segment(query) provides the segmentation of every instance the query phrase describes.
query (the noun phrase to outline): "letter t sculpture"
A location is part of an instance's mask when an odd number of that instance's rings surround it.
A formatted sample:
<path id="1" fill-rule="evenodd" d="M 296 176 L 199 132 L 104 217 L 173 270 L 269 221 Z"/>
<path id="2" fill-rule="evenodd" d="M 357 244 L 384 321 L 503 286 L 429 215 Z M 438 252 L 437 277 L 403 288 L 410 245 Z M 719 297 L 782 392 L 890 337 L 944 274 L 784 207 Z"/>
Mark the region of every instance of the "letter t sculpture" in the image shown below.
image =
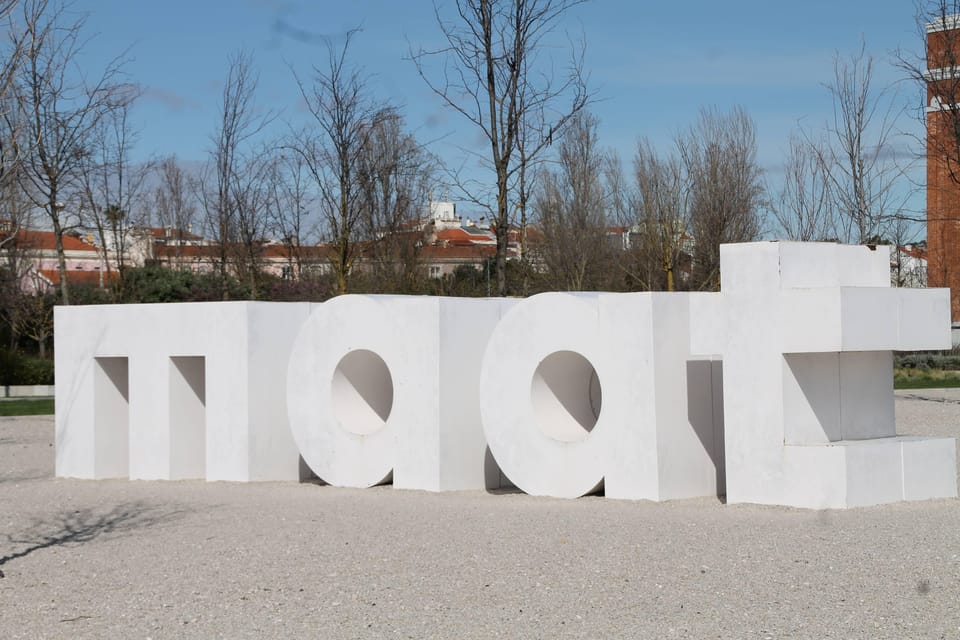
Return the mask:
<path id="1" fill-rule="evenodd" d="M 886 247 L 848 246 L 826 243 L 764 243 L 721 245 L 721 292 L 691 298 L 691 351 L 695 354 L 722 354 L 727 502 L 744 502 L 814 508 L 840 508 L 957 496 L 955 439 L 896 436 L 891 351 L 950 348 L 949 289 L 897 289 L 889 287 L 889 254 Z"/>

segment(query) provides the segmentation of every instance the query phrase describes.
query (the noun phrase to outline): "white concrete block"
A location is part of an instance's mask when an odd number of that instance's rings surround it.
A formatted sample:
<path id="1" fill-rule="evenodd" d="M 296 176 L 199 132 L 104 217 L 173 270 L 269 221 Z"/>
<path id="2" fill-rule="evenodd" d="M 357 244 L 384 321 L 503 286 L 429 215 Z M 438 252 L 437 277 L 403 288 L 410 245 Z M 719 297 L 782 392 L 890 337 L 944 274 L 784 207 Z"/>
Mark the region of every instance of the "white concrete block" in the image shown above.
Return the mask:
<path id="1" fill-rule="evenodd" d="M 780 334 L 780 352 L 787 353 L 838 352 L 842 349 L 843 342 L 842 301 L 839 288 L 807 288 L 805 289 L 789 289 L 772 295 L 767 302 L 772 309 L 777 309 L 779 313 L 774 329 Z"/>
<path id="2" fill-rule="evenodd" d="M 721 291 L 725 294 L 761 290 L 771 290 L 780 288 L 780 254 L 779 243 L 769 242 L 756 242 L 754 243 L 726 244 L 720 246 Z"/>
<path id="3" fill-rule="evenodd" d="M 169 365 L 170 378 L 168 395 L 170 432 L 170 479 L 193 478 L 205 478 L 206 459 L 206 423 L 205 360 L 204 356 L 176 356 L 170 358 Z"/>
<path id="4" fill-rule="evenodd" d="M 718 360 L 691 357 L 689 349 L 689 320 L 690 294 L 638 294 L 638 296 L 649 296 L 652 304 L 652 340 L 654 356 L 652 374 L 655 386 L 658 468 L 656 499 L 661 500 L 717 495 L 723 472 L 723 452 L 722 411 L 718 412 L 714 393 L 723 391 L 719 381 L 722 371 Z M 631 299 L 614 295 L 604 295 L 600 298 L 601 321 L 608 335 L 620 335 L 611 322 L 631 315 L 618 302 L 628 303 Z M 618 498 L 617 476 L 611 472 L 607 477 L 607 495 Z M 624 490 L 624 497 L 631 497 L 631 491 Z M 633 399 L 637 403 L 638 395 L 634 390 Z M 637 446 L 646 446 L 642 441 Z"/>
<path id="5" fill-rule="evenodd" d="M 947 449 L 930 454 L 933 472 L 923 476 L 895 434 L 892 383 L 892 350 L 945 347 L 949 344 L 949 302 L 942 292 L 890 290 L 886 249 L 819 244 L 757 243 L 721 247 L 722 291 L 710 307 L 723 306 L 725 333 L 722 341 L 727 502 L 751 502 L 821 508 L 843 508 L 956 492 L 955 477 L 943 471 L 951 463 L 938 456 Z M 716 353 L 718 338 L 692 341 L 693 353 Z M 920 457 L 925 445 L 910 444 Z"/>
<path id="6" fill-rule="evenodd" d="M 498 400 L 484 404 L 481 413 L 490 448 L 507 477 L 518 487 L 531 494 L 574 498 L 595 491 L 603 481 L 606 497 L 655 500 L 716 494 L 719 458 L 717 402 L 713 395 L 719 370 L 710 360 L 689 358 L 689 294 L 552 294 L 542 294 L 522 301 L 505 316 L 492 335 L 484 357 L 480 383 L 482 396 Z M 562 323 L 544 323 L 543 318 L 564 318 Z"/>
<path id="7" fill-rule="evenodd" d="M 890 437 L 856 441 L 845 440 L 822 445 L 789 445 L 784 448 L 785 475 L 782 499 L 770 503 L 805 508 L 849 508 L 870 506 L 898 501 L 957 497 L 955 447 L 953 439 L 942 438 Z"/>
<path id="8" fill-rule="evenodd" d="M 724 300 L 721 293 L 701 293 L 689 296 L 690 320 L 690 353 L 710 355 L 722 353 L 725 349 L 727 332 L 727 315 L 724 311 Z"/>
<path id="9" fill-rule="evenodd" d="M 771 305 L 780 305 L 783 336 L 782 349 L 784 353 L 933 349 L 948 348 L 949 341 L 949 294 L 937 289 L 927 290 L 894 289 L 878 287 L 824 287 L 786 290 L 770 300 Z"/>
<path id="10" fill-rule="evenodd" d="M 841 430 L 843 440 L 859 440 L 891 437 L 896 435 L 894 396 L 893 391 L 893 357 L 891 351 L 870 351 L 866 352 L 845 352 L 839 354 L 840 373 L 839 378 Z"/>
<path id="11" fill-rule="evenodd" d="M 784 420 L 786 444 L 824 444 L 835 441 L 890 437 L 895 435 L 894 398 L 892 391 L 892 353 L 887 352 L 860 352 L 784 354 Z"/>
<path id="12" fill-rule="evenodd" d="M 835 245 L 837 253 L 837 262 L 840 273 L 839 287 L 877 287 L 888 288 L 890 284 L 890 245 L 884 245 L 870 246 L 866 245 Z"/>
<path id="13" fill-rule="evenodd" d="M 950 306 L 950 289 L 897 289 L 899 305 L 898 309 L 899 343 L 901 349 L 914 350 L 929 350 L 948 349 L 952 346 L 951 337 Z"/>
<path id="14" fill-rule="evenodd" d="M 841 447 L 825 445 L 788 445 L 783 448 L 783 465 L 782 476 L 776 476 L 775 484 L 766 491 L 756 493 L 758 497 L 749 501 L 762 504 L 775 504 L 800 508 L 817 509 L 839 509 L 847 507 L 847 483 L 845 450 Z"/>
<path id="15" fill-rule="evenodd" d="M 84 452 L 93 466 L 93 478 L 127 477 L 130 457 L 129 448 L 130 441 L 129 426 L 129 369 L 127 357 L 108 356 L 93 358 L 93 410 L 98 419 L 92 424 L 94 431 Z"/>
<path id="16" fill-rule="evenodd" d="M 712 457 L 716 463 L 717 471 L 717 495 L 726 496 L 726 467 L 724 420 L 723 387 L 723 363 L 718 357 L 711 360 L 712 394 L 712 419 L 714 427 L 714 448 Z M 691 421 L 700 419 L 691 412 Z"/>
<path id="17" fill-rule="evenodd" d="M 953 438 L 925 438 L 901 437 L 903 478 L 903 494 L 905 500 L 920 500 L 957 497 L 957 466 L 955 442 Z"/>
<path id="18" fill-rule="evenodd" d="M 286 363 L 294 329 L 307 315 L 309 304 L 233 302 L 143 305 L 112 305 L 56 308 L 56 475 L 86 478 L 127 477 L 138 479 L 200 478 L 237 481 L 298 479 L 299 475 L 298 452 L 286 425 L 285 386 Z"/>
<path id="19" fill-rule="evenodd" d="M 703 496 L 716 496 L 724 493 L 724 465 L 722 397 L 722 369 L 720 360 L 694 358 L 678 359 L 674 351 L 656 362 L 655 376 L 663 376 L 662 372 L 678 362 L 682 365 L 683 380 L 677 386 L 657 380 L 658 471 L 656 500 L 678 499 Z M 619 497 L 616 486 L 611 484 L 616 476 L 608 475 L 608 497 Z M 624 491 L 623 497 L 632 498 L 630 491 Z"/>
<path id="20" fill-rule="evenodd" d="M 838 321 L 842 334 L 842 351 L 873 351 L 912 348 L 901 343 L 899 332 L 899 291 L 888 288 L 870 287 L 844 288 L 839 289 L 841 301 L 841 315 Z"/>
<path id="21" fill-rule="evenodd" d="M 842 439 L 840 387 L 840 353 L 801 353 L 797 354 L 785 354 L 783 361 L 783 390 L 784 444 L 824 444 Z"/>
<path id="22" fill-rule="evenodd" d="M 779 242 L 777 245 L 780 258 L 780 288 L 785 289 L 801 289 L 827 287 L 840 287 L 842 267 L 837 243 L 797 242 Z"/>
<path id="23" fill-rule="evenodd" d="M 251 480 L 296 479 L 300 478 L 299 454 L 289 429 L 287 407 L 285 392 L 287 388 L 286 372 L 295 337 L 311 311 L 318 304 L 302 303 L 257 303 L 249 308 L 244 337 L 248 366 L 246 384 L 242 389 L 241 403 L 250 402 L 247 417 L 248 435 L 249 476 Z M 297 461 L 296 471 L 291 470 L 288 463 L 293 455 Z"/>
<path id="24" fill-rule="evenodd" d="M 781 496 L 767 503 L 803 508 L 822 509 L 841 509 L 875 505 L 903 500 L 901 454 L 900 443 L 895 437 L 861 441 L 839 441 L 821 445 L 789 445 L 784 448 L 785 475 Z"/>
<path id="25" fill-rule="evenodd" d="M 871 506 L 904 500 L 901 443 L 895 438 L 878 438 L 854 441 L 846 440 L 836 444 L 845 452 L 846 466 L 846 497 L 844 508 Z"/>
<path id="26" fill-rule="evenodd" d="M 479 368 L 484 345 L 504 310 L 514 304 L 511 300 L 352 295 L 338 297 L 314 309 L 298 334 L 289 363 L 288 401 L 291 429 L 304 459 L 317 476 L 332 485 L 366 487 L 392 480 L 394 487 L 435 491 L 497 487 L 500 473 L 488 456 L 480 420 Z"/>
<path id="27" fill-rule="evenodd" d="M 689 314 L 691 296 L 687 294 L 641 294 L 600 294 L 597 299 L 600 335 L 616 337 L 606 363 L 613 375 L 606 375 L 604 402 L 607 407 L 621 408 L 627 419 L 619 424 L 622 430 L 605 473 L 605 496 L 613 498 L 663 500 L 717 494 L 717 478 L 722 475 L 722 414 L 715 412 L 713 380 L 719 375 L 719 369 L 710 358 L 693 359 L 689 352 Z M 652 389 L 652 398 L 639 390 Z"/>

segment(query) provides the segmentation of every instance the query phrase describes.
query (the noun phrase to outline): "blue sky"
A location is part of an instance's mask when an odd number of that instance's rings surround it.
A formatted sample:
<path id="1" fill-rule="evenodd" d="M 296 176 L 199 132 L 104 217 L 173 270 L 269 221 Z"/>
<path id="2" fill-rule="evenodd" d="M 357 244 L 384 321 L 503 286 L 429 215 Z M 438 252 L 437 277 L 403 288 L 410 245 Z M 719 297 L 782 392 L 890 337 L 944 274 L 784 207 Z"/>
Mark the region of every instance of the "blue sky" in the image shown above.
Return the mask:
<path id="1" fill-rule="evenodd" d="M 686 1 L 593 0 L 568 13 L 554 41 L 561 46 L 568 35 L 587 39 L 586 66 L 597 100 L 590 109 L 600 118 L 600 140 L 629 160 L 638 136 L 645 136 L 666 150 L 673 135 L 692 124 L 700 107 L 728 108 L 742 104 L 757 123 L 760 161 L 775 184 L 790 133 L 799 123 L 816 129 L 830 116 L 830 102 L 823 84 L 831 79 L 833 54 L 855 52 L 862 40 L 877 60 L 876 83 L 891 86 L 903 77 L 890 63 L 894 49 L 919 50 L 911 3 L 906 0 L 810 0 L 800 3 L 772 0 Z M 202 161 L 217 121 L 217 105 L 229 54 L 243 47 L 253 52 L 260 79 L 259 106 L 283 113 L 276 127 L 304 122 L 303 107 L 288 65 L 305 75 L 324 60 L 325 48 L 297 37 L 305 33 L 336 37 L 356 26 L 363 27 L 352 48 L 351 59 L 370 74 L 373 95 L 401 104 L 410 127 L 444 160 L 455 164 L 463 155 L 457 145 L 471 145 L 476 134 L 431 94 L 406 56 L 410 44 L 427 48 L 440 44 L 431 0 L 231 0 L 168 0 L 159 3 L 124 0 L 81 0 L 72 5 L 75 11 L 89 11 L 87 56 L 91 65 L 129 48 L 128 74 L 147 90 L 134 115 L 141 132 L 137 155 L 142 158 L 175 154 L 186 162 Z M 900 100 L 915 107 L 920 101 L 918 89 L 900 82 Z M 920 131 L 912 112 L 902 119 L 902 127 L 914 133 Z M 565 52 L 557 46 L 559 65 Z"/>

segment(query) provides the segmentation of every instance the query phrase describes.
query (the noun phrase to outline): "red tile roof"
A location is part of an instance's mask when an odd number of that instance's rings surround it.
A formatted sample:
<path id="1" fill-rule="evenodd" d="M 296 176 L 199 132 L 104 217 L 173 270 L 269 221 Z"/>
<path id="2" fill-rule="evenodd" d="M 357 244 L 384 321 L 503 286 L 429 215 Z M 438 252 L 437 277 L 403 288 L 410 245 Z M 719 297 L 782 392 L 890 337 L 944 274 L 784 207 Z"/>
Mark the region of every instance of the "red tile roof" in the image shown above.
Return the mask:
<path id="1" fill-rule="evenodd" d="M 55 234 L 51 231 L 40 231 L 20 229 L 16 234 L 14 242 L 18 248 L 32 250 L 55 251 L 56 247 Z M 63 234 L 63 246 L 65 251 L 87 251 L 96 254 L 98 248 L 72 235 Z M 10 234 L 0 234 L 1 241 Z"/>
<path id="2" fill-rule="evenodd" d="M 481 243 L 490 243 L 495 242 L 495 236 L 488 231 L 477 229 L 458 228 L 454 227 L 440 230 L 436 232 L 435 236 L 437 242 L 444 242 L 453 245 L 471 245 Z"/>
<path id="3" fill-rule="evenodd" d="M 202 237 L 186 230 L 163 227 L 152 227 L 147 229 L 156 240 L 167 239 L 171 239 L 176 240 L 180 239 L 193 241 L 202 239 Z"/>

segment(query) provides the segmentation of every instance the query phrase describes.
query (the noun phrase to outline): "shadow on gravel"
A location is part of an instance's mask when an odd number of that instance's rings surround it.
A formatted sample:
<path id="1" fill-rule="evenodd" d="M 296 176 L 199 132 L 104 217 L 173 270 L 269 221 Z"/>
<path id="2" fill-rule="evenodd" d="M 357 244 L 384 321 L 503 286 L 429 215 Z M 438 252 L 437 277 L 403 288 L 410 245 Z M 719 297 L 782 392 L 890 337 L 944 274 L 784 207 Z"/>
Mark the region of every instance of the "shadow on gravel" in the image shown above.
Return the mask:
<path id="1" fill-rule="evenodd" d="M 51 547 L 80 545 L 110 534 L 121 535 L 177 519 L 184 514 L 185 510 L 166 511 L 138 500 L 138 502 L 118 505 L 104 513 L 91 509 L 85 509 L 62 512 L 49 518 L 35 519 L 32 524 L 21 532 L 4 534 L 5 546 L 22 549 L 0 557 L 0 567 L 9 562 Z"/>

